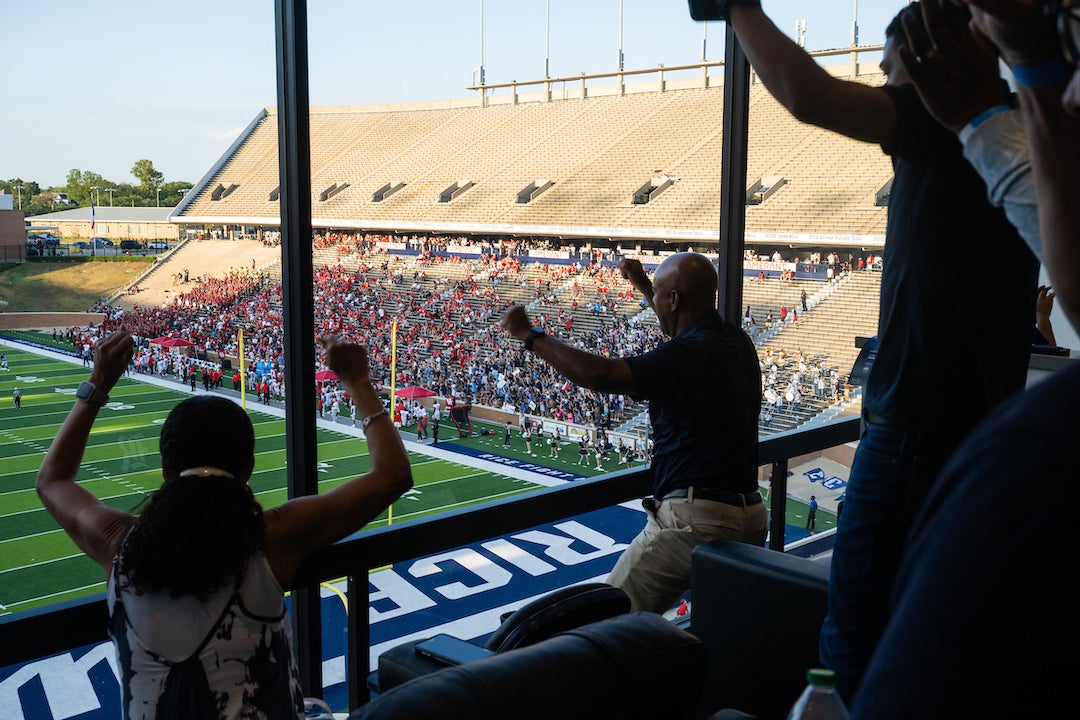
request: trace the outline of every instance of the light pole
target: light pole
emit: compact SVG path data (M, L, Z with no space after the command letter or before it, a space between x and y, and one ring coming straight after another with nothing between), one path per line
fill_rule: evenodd
M116 190L115 188L109 188L105 190L110 194L110 207L114 206L113 205L113 195Z
M97 203L95 204L100 204L100 196L99 192L101 188L100 186L90 186L91 195L91 199L94 203L94 191L98 191L97 198Z
M480 54L479 77L479 84L483 86L485 83L484 54L483 33L483 0L480 0ZM487 92L485 88L481 87L482 97L486 99Z
M15 185L18 192L18 202L19 210L22 210L21 195L21 190L26 188L21 185Z
M623 2L620 0L619 5L618 38L618 70L621 71L624 69L623 36Z
M546 5L545 46L545 78L550 77L550 0L547 0Z
M159 187L160 188L156 188L157 202L157 207L160 207L160 196L161 188Z

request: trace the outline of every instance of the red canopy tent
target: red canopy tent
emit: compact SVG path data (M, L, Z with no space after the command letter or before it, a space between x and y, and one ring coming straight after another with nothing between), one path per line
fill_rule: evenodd
M157 344L166 347L189 347L194 345L194 343L180 338L164 337L161 337L150 340L150 344Z
M172 353L184 354L183 348L189 348L194 347L194 343L180 338L166 337L164 336L150 340L150 344L155 344ZM190 350L186 354L192 354Z
M321 383L335 381L339 379L337 375L331 370L323 370L315 373L315 380Z
M437 394L430 390L417 386L408 386L400 389L395 392L396 397L411 399L434 396Z

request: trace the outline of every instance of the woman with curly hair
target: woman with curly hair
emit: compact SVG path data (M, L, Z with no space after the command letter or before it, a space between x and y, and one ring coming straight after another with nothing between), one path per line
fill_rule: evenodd
M228 398L209 394L193 396L176 405L161 428L160 449L163 482L137 516L106 505L76 480L93 421L132 358L133 338L121 330L97 343L93 368L39 470L36 487L43 504L78 547L101 566L108 581L109 631L116 647L125 718L155 719L178 718L304 717L304 702L293 657L283 591L304 559L369 523L412 485L411 470L400 438L370 381L367 352L361 347L322 337L327 363L343 382L362 416L372 470L324 494L295 498L264 512L248 484L255 466L255 435L247 412Z

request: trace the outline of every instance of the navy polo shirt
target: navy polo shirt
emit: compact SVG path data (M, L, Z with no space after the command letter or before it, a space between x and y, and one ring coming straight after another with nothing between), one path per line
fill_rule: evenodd
M709 313L687 326L680 334L643 355L624 358L634 377L637 390L635 399L648 399L654 442L652 465L654 495L660 497L676 489L699 486L744 493L757 490L758 443L757 422L761 399L761 377L757 354L751 341L741 329L714 313Z

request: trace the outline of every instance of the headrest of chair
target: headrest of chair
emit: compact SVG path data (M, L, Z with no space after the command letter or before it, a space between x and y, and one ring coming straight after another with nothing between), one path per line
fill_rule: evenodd
M505 619L485 643L485 647L498 652L527 646L562 632L604 619L629 612L631 602L624 591L603 582L580 584L561 589L527 603Z

